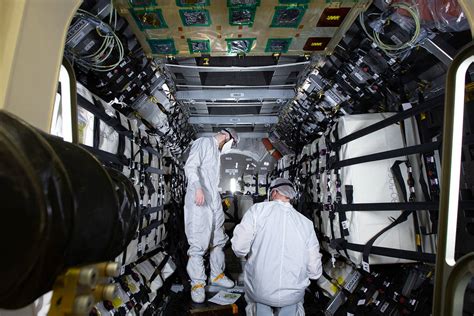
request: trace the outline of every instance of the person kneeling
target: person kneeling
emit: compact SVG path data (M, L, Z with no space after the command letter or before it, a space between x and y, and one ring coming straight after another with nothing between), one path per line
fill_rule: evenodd
M234 253L240 258L248 256L245 271L244 281L246 297L251 306L256 305L256 312L257 316L272 315L287 316L304 315L302 308L305 290L310 283L309 279L318 279L322 273L320 247L313 226L312 222L293 208L289 201L297 195L290 180L279 178L272 181L270 188L270 201L255 204L246 212L240 224L236 226L231 242Z

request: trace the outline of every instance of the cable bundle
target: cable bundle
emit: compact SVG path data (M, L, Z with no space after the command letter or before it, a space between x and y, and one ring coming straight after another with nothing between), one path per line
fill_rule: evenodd
M364 31L371 40L381 49L388 55L394 55L405 52L412 49L419 41L421 30L421 23L419 13L408 4L406 3L393 3L390 5L390 9L401 9L406 10L413 19L415 24L415 29L412 36L408 42L397 44L388 44L384 42L381 38L380 33L374 29L371 34L367 29L365 24L364 13L362 12L359 17L360 24ZM383 14L379 14L380 20Z
M115 31L117 23L117 11L111 7L108 24L102 21L99 17L81 9L76 13L76 17L81 18L85 20L92 25L95 25L95 29L97 33L103 40L101 45L95 52L86 55L82 54L67 46L66 47L66 53L71 56L74 62L88 69L103 72L111 71L121 63L124 57L124 48L122 43L116 34ZM118 55L117 61L113 63L110 62L111 57L114 50L117 51ZM113 21L114 27L111 26Z

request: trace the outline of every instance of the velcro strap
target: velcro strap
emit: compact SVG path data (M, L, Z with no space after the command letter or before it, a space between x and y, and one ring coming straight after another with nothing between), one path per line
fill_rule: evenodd
M226 274L222 273L220 274L213 279L212 278L212 282L216 282L224 277L225 275Z
M205 287L204 284L200 283L196 284L191 288L191 291L194 291L200 288L204 288Z

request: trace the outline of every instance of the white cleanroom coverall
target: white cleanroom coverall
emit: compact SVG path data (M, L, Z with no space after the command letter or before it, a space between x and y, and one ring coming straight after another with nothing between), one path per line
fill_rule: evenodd
M189 260L187 267L187 271L193 285L197 283L206 284L206 277L203 259L204 254L210 248L210 257L211 277L215 277L223 273L225 266L225 259L223 248L228 240L228 236L224 233L224 216L221 199L218 189L220 177L220 153L217 140L213 137L205 137L195 140L191 148L190 153L184 168L188 183L185 198L184 212L185 218L185 231L190 247L188 251ZM202 188L204 192L205 202L203 206L196 205L195 200L195 193L197 188Z
M238 257L244 257L248 255L245 271L244 281L246 294L251 301L275 307L282 307L303 302L305 289L310 283L309 279L318 279L322 273L321 257L319 244L311 221L295 210L290 203L279 201L256 203L245 214L240 224L236 226L232 240L232 249Z

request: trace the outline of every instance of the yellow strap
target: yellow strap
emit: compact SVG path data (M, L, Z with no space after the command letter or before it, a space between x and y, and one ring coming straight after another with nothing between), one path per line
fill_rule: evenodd
M199 283L195 285L194 285L191 290L192 291L194 291L200 288L204 288L204 284L200 283Z
M223 278L225 275L226 274L222 273L220 274L211 281L214 282L215 282Z

